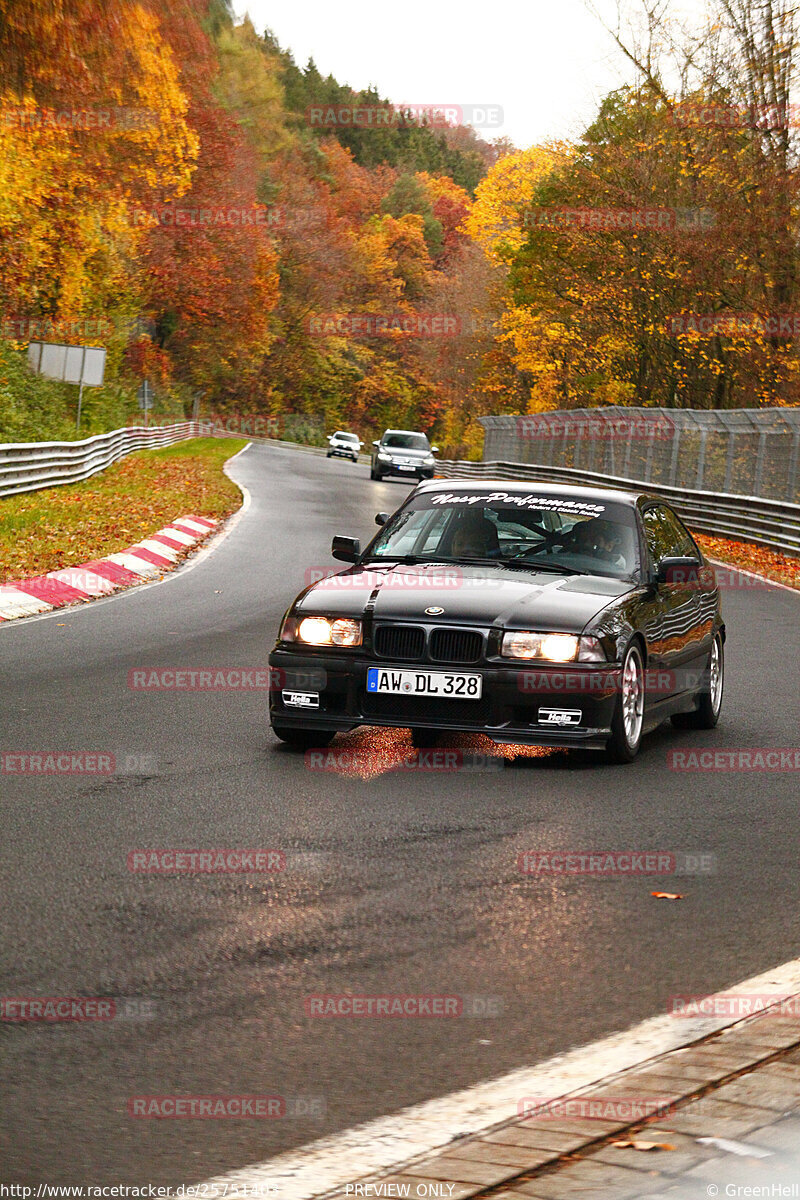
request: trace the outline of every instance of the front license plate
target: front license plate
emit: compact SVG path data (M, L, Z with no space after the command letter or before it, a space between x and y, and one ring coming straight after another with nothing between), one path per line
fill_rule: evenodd
M373 693L381 693L461 699L480 699L482 694L482 675L475 673L454 673L434 671L415 671L370 667L367 672L367 691Z

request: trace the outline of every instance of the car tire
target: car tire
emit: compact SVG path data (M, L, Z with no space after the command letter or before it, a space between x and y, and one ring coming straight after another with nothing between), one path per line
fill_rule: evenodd
M438 730L425 728L411 728L411 741L415 749L420 749L431 748L437 745L439 740L440 734Z
M335 731L303 729L272 723L272 729L275 735L293 749L306 750L326 747L331 741L335 735Z
M382 481L382 475L373 467L370 472L370 478L375 481Z
M714 637L706 671L706 680L702 690L697 693L697 709L688 713L675 714L671 719L675 728L711 729L717 726L721 712L724 688L724 646L721 634L717 632Z
M628 763L634 760L640 748L644 716L645 678L641 647L637 641L633 641L627 648L623 661L620 689L611 726L613 732L607 743L606 754L610 762L620 764Z

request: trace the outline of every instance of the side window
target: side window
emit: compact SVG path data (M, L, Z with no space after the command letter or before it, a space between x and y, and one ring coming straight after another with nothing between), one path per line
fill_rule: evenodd
M654 565L666 557L697 557L697 549L692 539L678 518L667 507L655 504L644 511L643 518L646 540Z
M665 512L673 530L675 543L680 548L674 552L679 556L686 557L699 557L699 551L694 541L681 520L671 509L665 508Z

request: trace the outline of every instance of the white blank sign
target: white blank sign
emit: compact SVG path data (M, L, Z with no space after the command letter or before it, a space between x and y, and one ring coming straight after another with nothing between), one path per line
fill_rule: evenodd
M76 346L39 342L30 342L28 352L29 365L37 372L48 377L71 383L92 386L102 386L103 382L106 356L106 348Z

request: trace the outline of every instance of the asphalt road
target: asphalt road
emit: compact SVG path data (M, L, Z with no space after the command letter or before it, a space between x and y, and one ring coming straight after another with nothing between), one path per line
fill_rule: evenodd
M800 597L775 589L727 591L728 677L724 719L716 732L686 733L666 727L648 738L635 765L609 768L593 757L554 752L507 757L503 770L448 774L386 769L410 748L406 734L363 729L336 742L375 753L368 778L312 769L270 735L265 693L132 691L129 670L144 667L264 667L282 613L312 567L328 567L332 533L370 537L376 510L395 508L407 491L401 482L370 483L367 467L261 444L237 459L231 471L252 493L251 508L213 554L163 583L74 610L0 627L1 751L92 751L144 757L108 778L2 776L2 995L136 997L151 1004L150 1019L52 1025L0 1023L4 1105L2 1182L177 1184L201 1180L359 1122L505 1072L664 1012L670 994L715 991L800 954L797 773L675 774L665 766L669 748L798 745L797 664L800 647ZM717 874L680 881L644 878L533 880L517 873L516 856L529 848L703 850L718 856ZM498 998L503 1016L440 1020L310 1019L303 998L314 992L352 993L444 993ZM278 1094L326 1113L275 1120L133 1120L126 1112L132 1095ZM280 875L162 876L132 874L125 863L131 848L266 847L283 848L290 867ZM650 898L658 886L686 893L680 904ZM487 749L480 738L449 740L475 752Z

